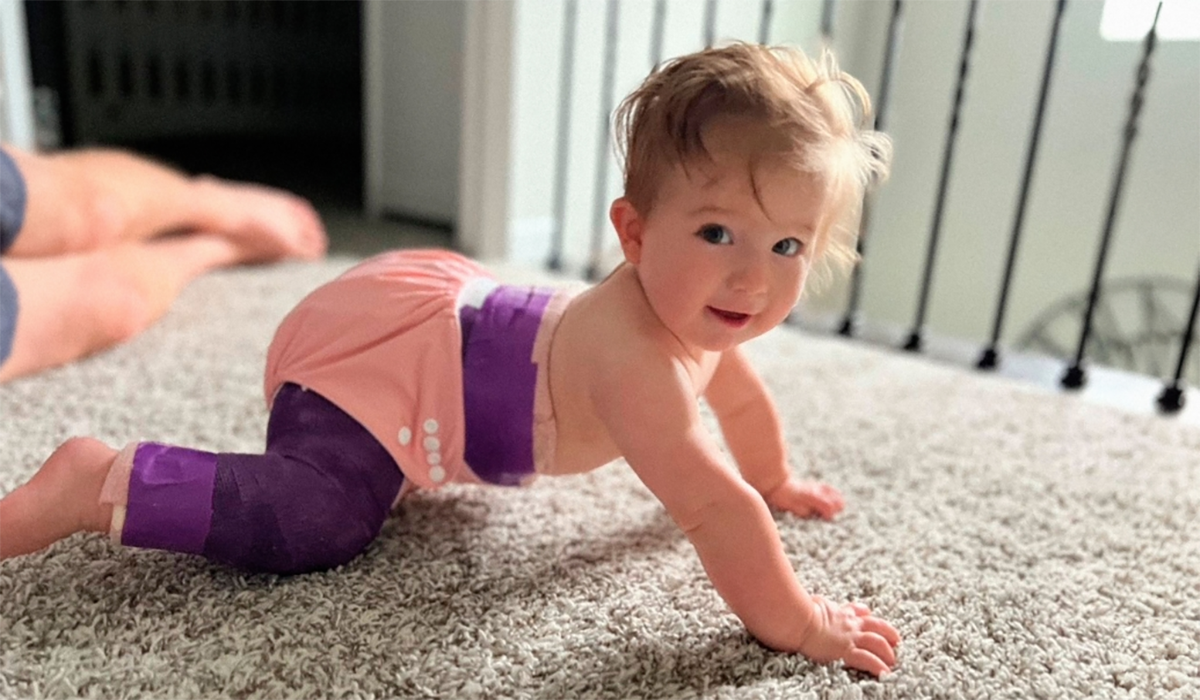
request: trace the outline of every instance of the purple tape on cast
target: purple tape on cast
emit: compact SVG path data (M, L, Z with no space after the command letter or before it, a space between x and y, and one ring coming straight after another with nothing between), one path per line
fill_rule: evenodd
M135 547L160 549L186 553L201 554L211 526L213 493L217 460L216 454L155 443L143 443L138 447L134 458L128 493L127 510L122 537L122 544Z
M501 286L490 294L470 325L463 364L465 424L466 430L465 460L475 474L485 481L502 485L519 485L524 477L533 472L532 420L538 367L532 362L532 352L544 312L552 296L549 292L528 288Z

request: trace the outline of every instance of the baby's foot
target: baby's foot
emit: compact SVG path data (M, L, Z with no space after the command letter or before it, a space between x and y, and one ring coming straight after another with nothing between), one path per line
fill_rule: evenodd
M241 262L265 262L290 258L309 260L319 259L326 253L327 241L324 225L316 211L307 200L282 190L260 185L222 180L211 176L201 176L194 179L197 200L212 214L201 230L223 236L238 246L242 257Z
M31 480L0 500L0 559L41 550L59 540L78 532L107 532L111 518L112 506L99 503L100 492L117 451L96 440L88 438L72 438L61 445L46 461Z

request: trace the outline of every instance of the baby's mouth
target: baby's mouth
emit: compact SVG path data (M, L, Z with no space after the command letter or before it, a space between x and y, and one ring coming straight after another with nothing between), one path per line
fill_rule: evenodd
M706 308L715 316L724 323L732 327L737 328L742 327L748 323L750 319L750 314L729 311L710 306Z

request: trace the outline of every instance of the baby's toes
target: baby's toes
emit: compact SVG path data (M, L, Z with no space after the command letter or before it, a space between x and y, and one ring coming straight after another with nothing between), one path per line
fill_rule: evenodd
M318 213L308 201L296 198L293 205L293 214L299 233L299 255L305 259L318 259L325 254L328 243L325 227Z

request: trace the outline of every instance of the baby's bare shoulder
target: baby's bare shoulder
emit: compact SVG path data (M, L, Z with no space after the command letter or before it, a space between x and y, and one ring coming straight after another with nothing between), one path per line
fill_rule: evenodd
M561 359L572 366L575 371L594 376L600 380L611 380L622 374L631 373L645 375L659 371L667 371L674 363L674 354L671 350L673 337L625 309L609 308L600 303L590 303L585 302L577 309L572 309L574 317L565 318L561 330Z

